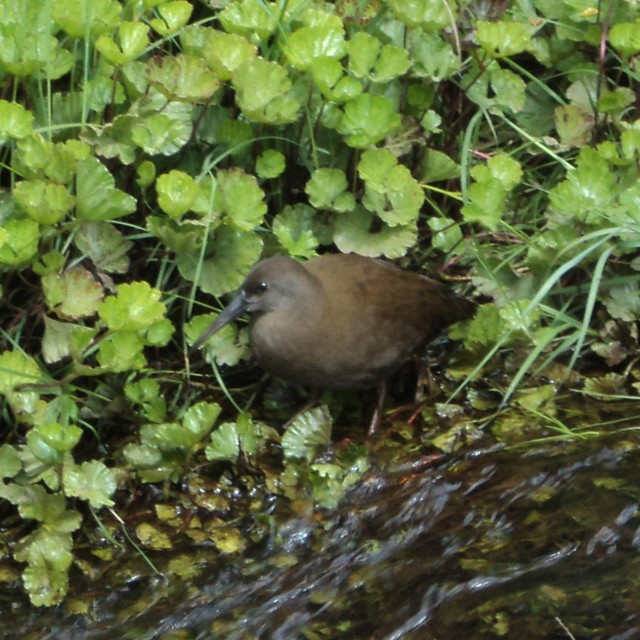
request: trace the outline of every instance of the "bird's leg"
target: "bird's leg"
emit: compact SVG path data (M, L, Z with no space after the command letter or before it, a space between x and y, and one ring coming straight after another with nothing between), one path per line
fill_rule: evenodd
M429 399L432 401L437 394L437 389L433 379L429 361L427 355L416 356L416 370L417 376L414 400L416 404L421 404L424 400L425 393L423 392L427 386Z
M377 396L375 408L372 417L368 432L368 436L374 435L378 430L382 422L382 418L387 392L387 382L384 381L377 384Z

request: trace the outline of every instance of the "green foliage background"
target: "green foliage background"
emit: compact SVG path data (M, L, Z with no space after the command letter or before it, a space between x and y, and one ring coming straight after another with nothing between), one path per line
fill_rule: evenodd
M640 8L634 1L540 0L501 2L425 0L188 2L184 0L0 0L0 139L2 146L0 209L1 346L0 371L4 444L0 447L1 495L29 525L28 532L2 552L25 564L23 583L34 605L54 605L66 595L74 538L85 512L113 506L118 483L178 480L205 445L208 459L234 461L256 453L278 436L244 416L213 431L221 409L200 386L190 387L184 374L187 348L212 316L192 316L197 292L220 296L236 288L259 256L281 250L301 259L329 249L397 259L415 265L429 260L463 267L487 302L472 321L452 334L464 341L464 359L453 375L465 386L500 370L509 381L492 383L505 402L526 385L554 390L566 382L597 398L637 397L640 245L639 124L637 117ZM212 365L234 365L247 357L246 338L229 326L206 349ZM286 458L311 463L313 448L329 441L327 431L318 426L283 440ZM315 466L316 488L355 478L367 465L350 452L341 467ZM291 484L299 477L292 466L286 470ZM586 377L586 364L602 374Z

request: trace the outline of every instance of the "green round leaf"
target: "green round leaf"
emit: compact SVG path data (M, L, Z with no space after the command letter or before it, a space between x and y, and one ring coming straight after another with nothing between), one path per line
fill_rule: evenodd
M210 30L207 35L202 54L209 65L221 80L226 81L231 79L235 70L244 63L248 62L257 56L257 48L245 38L236 34L229 34L214 30Z
M220 170L216 176L218 182L215 197L216 209L223 211L223 219L226 224L242 231L250 231L256 228L262 221L267 209L266 203L264 201L265 194L259 186L255 177L245 173L240 169L231 169L229 170Z
M623 22L613 25L609 32L609 42L624 55L631 56L640 52L640 23L637 21L633 23L627 22Z
M285 168L285 157L281 152L271 149L267 149L259 156L256 162L256 172L259 177L263 179L272 179L282 174Z
M170 156L181 150L191 137L193 129L193 106L187 102L174 101L158 106L163 112L146 113L143 117L135 119L131 126L130 140L150 155L160 155ZM166 102L165 97L162 102Z
M292 207L288 206L274 218L272 229L279 242L291 256L309 258L315 255L319 242L314 232L315 213L313 209L303 204L297 204Z
M136 200L131 196L115 188L114 178L107 168L97 159L93 157L89 157L78 165L77 172L76 189L77 193L76 198L77 203L76 210L78 220L90 220L94 221L115 219L133 212L136 207Z
M289 36L284 51L285 55L292 66L304 70L308 69L311 63L317 60L340 59L346 55L347 49L344 38L344 33L342 29L334 29L326 25L321 26L306 26L297 30Z
M238 459L240 452L240 447L238 431L235 423L223 423L211 436L210 444L205 449L205 454L208 460L213 461L229 461L234 462Z
M70 194L65 186L40 180L33 181L22 181L17 183L13 192L14 197L21 208L36 222L43 225L52 225L61 220L72 208L74 204L74 197Z
M383 255L391 259L403 256L409 248L415 243L417 235L415 224L411 225L391 227L384 225L372 232L373 215L361 207L353 211L337 217L335 222L334 235L334 242L343 253L353 252L370 257L377 257Z
M238 0L230 3L219 13L218 17L225 31L242 35L248 37L256 38L260 42L265 42L275 31L278 25L275 12L265 10L265 7L260 0Z
M468 202L462 207L461 212L464 218L468 222L478 223L492 230L497 229L498 225L501 220L504 213L506 194L505 189L500 181L494 178L485 181L471 184L468 189Z
M237 93L236 97L237 103L247 118L254 121L272 124L283 124L295 122L300 105L292 92L292 84L285 68L276 63L257 58L239 66L231 79Z
M151 26L161 35L165 37L176 33L186 25L193 11L193 4L184 0L174 0L161 3L158 7L158 12L161 18L155 18L151 20Z
M14 266L18 266L26 263L34 257L37 253L40 236L38 224L32 220L28 219L21 219L17 220L10 220L0 227L0 264L4 264Z
M33 428L27 433L27 443L30 449L36 458L47 464L56 464L62 460L63 454L70 452L78 443L82 435L82 429L73 425L63 425L55 423L46 423Z
M113 506L114 502L111 498L117 487L115 474L101 462L97 460L91 460L78 465L69 465L64 467L64 487L66 495L80 498L89 502L92 507L97 509L106 506Z
M296 417L283 434L281 442L285 458L296 458L311 461L315 458L318 448L331 444L331 436L332 422L330 413L324 404L316 408L308 410Z
M348 145L357 148L365 148L373 145L394 132L399 128L401 122L399 114L395 112L393 105L389 99L383 96L372 96L368 94L363 94L345 104L343 115L337 127L338 132L344 135Z
M129 259L127 255L133 244L112 224L105 222L87 222L81 224L73 238L75 246L86 256L90 258L94 265L99 269L108 273L126 273L129 267Z
M112 64L118 66L122 66L136 59L142 55L149 43L149 27L141 22L122 22L119 27L119 45L112 39L105 35L101 35L96 42L96 49Z
M163 318L166 310L165 304L160 301L161 293L158 289L152 288L147 282L140 281L129 283L124 283L117 286L116 295L107 297L99 308L99 316L111 330L131 330L136 331L146 329L155 322Z
M432 232L432 243L433 247L440 249L445 252L449 252L459 245L463 238L459 225L449 218L433 217L428 220L428 225Z
M496 22L481 22L477 22L476 33L476 37L480 45L492 55L496 56L509 57L519 54L531 48L531 26L523 23L502 21Z
M84 0L65 0L52 3L52 17L56 24L72 38L80 39L85 37L89 26L91 36L96 37L103 33L109 32L117 26L121 18L122 6L117 0L93 0L91 6Z
M100 342L97 358L100 365L106 369L113 372L124 372L141 369L147 365L147 361L143 354L144 342L138 333L134 331L117 331L110 334Z
M12 446L8 444L0 445L0 477L4 479L14 477L22 468L22 463L16 449Z
M203 402L198 402L190 407L185 413L182 419L184 426L192 432L200 440L211 431L221 412L221 407L217 403Z
M159 176L156 182L156 187L158 195L158 203L165 213L173 218L179 218L189 211L199 192L199 188L196 182L191 176L184 172L179 170L173 170L168 173Z
M16 140L25 138L33 133L33 114L25 109L22 105L4 100L0 100L0 144L4 144L7 140L12 139Z
M224 225L216 229L214 239L210 246L212 255L200 263L197 255L192 251L176 254L176 263L183 277L191 281L198 277L198 286L205 292L218 296L236 289L243 281L249 270L259 258L262 250L262 241L258 235L254 233L238 231Z
M47 302L50 308L55 310L60 317L74 319L93 316L96 312L99 304L104 296L103 288L89 271L81 266L76 266L60 274L56 273L45 274L42 278L43 288Z
M455 5L449 5L431 0L387 0L388 5L399 20L409 27L422 27L426 30L435 30L444 28L456 22L457 17L455 11Z
M220 86L220 81L201 58L184 54L180 54L176 56L168 56L160 58L152 58L148 64L147 71L147 77L150 83L168 98L194 102L200 102L209 100Z
M305 187L305 190L309 197L311 205L319 209L325 209L340 212L349 211L355 208L355 198L347 189L348 185L346 175L342 170L338 169L320 168L315 171Z

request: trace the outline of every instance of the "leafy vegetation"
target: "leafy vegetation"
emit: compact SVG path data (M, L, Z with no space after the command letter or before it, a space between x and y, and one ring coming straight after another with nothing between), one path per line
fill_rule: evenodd
M640 373L636 364L640 310L639 123L636 110L640 7L624 0L592 4L580 0L486 3L469 0L290 1L232 0L217 7L180 0L25 0L19 3L0 0L0 71L5 89L0 104L1 171L0 260L2 303L0 389L5 436L0 452L1 496L17 510L27 529L3 552L26 565L22 581L34 605L53 605L65 598L74 537L87 511L113 506L117 486L179 480L195 460L249 465L278 446L284 449L283 473L268 483L274 493L309 492L320 505L332 506L369 464L363 449L351 446L328 461L318 457L329 441L327 416L322 412L301 418L282 436L242 412L218 426L223 407L249 405L255 391L230 391L219 368L248 359L245 333L229 326L206 346L207 367L189 371L187 349L212 316L192 314L201 293L219 297L235 289L260 255L280 251L303 259L328 249L403 260L404 264L444 263L443 276L466 273L486 302L473 320L450 333L464 342L461 357L447 369L476 411L486 410L488 394L544 417L562 384L599 399L637 398ZM213 403L212 379L222 390Z

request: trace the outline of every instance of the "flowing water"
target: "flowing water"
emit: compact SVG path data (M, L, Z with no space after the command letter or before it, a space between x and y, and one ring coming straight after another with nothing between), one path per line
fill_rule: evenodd
M5 628L5 637L64 639L142 638L185 639L220 638L234 640L265 638L283 640L337 638L389 640L483 638L597 639L622 640L640 637L640 452L634 431L578 443L550 441L522 451L489 450L467 451L438 461L393 472L372 469L350 492L329 520L314 511L300 517L283 504L276 508L278 525L266 541L240 556L217 556L195 579L178 584L141 575L100 598L92 620L54 610L27 613L13 606L18 631ZM3 620L10 613L8 603L0 603Z

